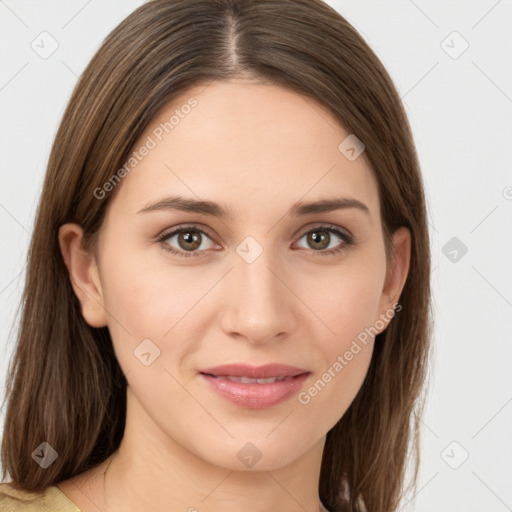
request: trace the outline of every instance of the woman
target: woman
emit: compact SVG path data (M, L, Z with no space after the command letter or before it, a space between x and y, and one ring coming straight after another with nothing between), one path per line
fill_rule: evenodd
M395 511L404 491L404 472L410 454L418 465L418 429L430 342L430 259L424 190L409 125L397 92L379 60L345 18L318 0L185 0L155 0L138 8L109 35L76 84L52 149L30 249L19 338L7 384L8 403L2 447L3 476L12 479L0 487L1 510L229 510Z

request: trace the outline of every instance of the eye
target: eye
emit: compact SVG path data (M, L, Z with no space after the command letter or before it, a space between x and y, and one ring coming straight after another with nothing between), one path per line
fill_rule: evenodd
M198 257L203 255L203 252L209 249L213 249L215 245L211 237L203 228L193 225L189 226L180 226L170 231L165 232L158 237L157 241L162 245L163 249L179 257ZM322 255L335 254L347 249L347 246L354 244L353 239L349 232L342 231L339 227L332 225L322 225L309 230L299 240L306 238L306 243L310 245L305 249L312 248L315 253ZM333 235L341 241L332 245L333 239ZM209 244L205 238L210 240Z
M336 226L330 225L323 225L310 230L301 237L301 239L306 238L306 242L314 251L320 255L324 255L338 253L346 249L348 246L353 244L353 237L348 233L343 231ZM334 234L336 238L343 240L340 246L340 242L332 244L332 242L336 242L336 240L332 240Z
M176 228L170 232L166 232L158 237L158 242L162 244L163 249L176 255L182 257L194 257L201 256L201 252L212 248L213 243L210 237L206 231L196 226L188 226L186 227L180 227ZM205 243L204 237L210 239L211 244ZM178 248L170 244L174 238L175 239L174 243L177 244Z

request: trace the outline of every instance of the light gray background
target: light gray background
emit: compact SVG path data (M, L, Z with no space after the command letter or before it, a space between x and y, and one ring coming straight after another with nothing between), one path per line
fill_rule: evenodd
M512 138L512 38L512 4L511 0L451 1L359 1L328 1L359 30L384 63L398 87L410 118L423 170L428 198L433 258L432 280L436 313L435 362L431 373L429 398L423 422L422 464L417 496L404 498L402 509L421 512L446 510L500 512L512 509L512 390L510 374L511 355L512 269L512 180L510 142ZM37 1L0 0L1 41L0 92L1 119L0 130L1 183L0 188L0 219L2 228L0 290L0 340L2 381L13 349L17 325L11 330L24 279L25 258L50 147L65 106L77 78L106 35L142 1ZM31 43L42 45L39 35L46 30L59 44L55 52L44 60L31 47ZM0 382L2 399L6 390ZM463 256L461 244L468 248Z

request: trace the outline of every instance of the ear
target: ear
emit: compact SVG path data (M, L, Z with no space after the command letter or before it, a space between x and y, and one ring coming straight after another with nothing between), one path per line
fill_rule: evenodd
M405 227L401 227L395 231L392 238L391 261L386 273L386 277L381 296L380 305L379 304L380 319L385 321L385 325L383 331L395 314L391 313L397 304L408 275L410 266L411 248L411 235L409 229Z
M83 229L77 224L68 223L61 226L58 233L60 249L70 276L71 284L75 293L81 304L82 315L87 323L93 327L103 327L107 325L107 314L105 309L102 289L96 262L93 256L84 251L82 244L83 238Z

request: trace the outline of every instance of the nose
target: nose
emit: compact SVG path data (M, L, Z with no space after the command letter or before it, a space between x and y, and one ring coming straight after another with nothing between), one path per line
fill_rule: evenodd
M225 289L226 298L224 302L225 308L222 313L222 329L228 335L247 339L254 344L270 343L290 335L295 329L299 311L300 301L294 296L290 273L284 270L270 248L265 250L252 263L236 254L233 268L227 277L227 281Z

